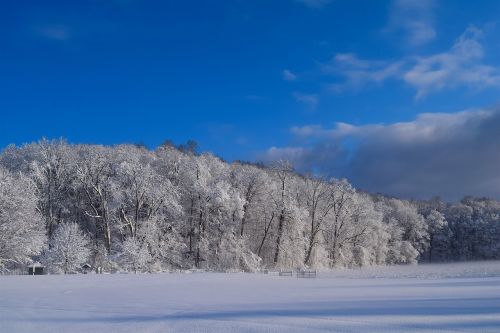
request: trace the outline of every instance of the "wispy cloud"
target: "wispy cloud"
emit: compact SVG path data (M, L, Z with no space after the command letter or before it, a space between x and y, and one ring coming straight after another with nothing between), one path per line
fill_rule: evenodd
M49 39L60 41L64 41L68 40L71 36L71 32L68 26L64 25L44 25L35 28L35 32L40 36Z
M293 95L296 101L305 104L310 110L314 110L317 106L319 102L319 96L316 94L306 94L299 92L294 92Z
M295 81L297 79L297 75L290 70L288 69L284 69L282 73L283 79L287 81Z
M424 198L439 195L454 201L465 195L490 196L500 198L500 175L497 170L500 163L500 152L497 147L500 137L500 110L469 110L455 113L429 113L421 114L411 121L388 124L370 124L358 126L341 122L332 128L326 128L316 125L292 128L296 145L282 148L273 147L269 149L263 159L267 161L286 158L292 161L299 171L313 171L332 176L347 177L360 187L368 190L403 196Z
M411 46L420 46L434 40L437 34L434 25L434 19L433 10L435 6L434 0L394 0L391 9L389 23L384 32L403 32L405 41Z
M392 63L384 61L364 60L359 58L354 54L347 53L343 54L338 54L328 63L321 65L321 70L324 74L331 75L339 75L345 78L345 82L332 84L331 87L335 92L340 92L346 89L358 89L368 84L380 84L392 77L397 77L400 73L404 62L394 62Z
M296 1L301 3L310 8L316 8L316 9L325 7L327 5L332 1L330 0L296 0Z
M337 54L331 61L320 66L321 72L325 75L344 77L342 82L331 84L332 90L339 92L349 89L358 89L370 84L379 85L390 79L400 80L416 89L416 98L421 98L432 93L464 86L476 89L480 89L493 86L500 87L500 72L498 68L483 63L484 55L484 49L482 43L483 31L472 25L459 37L448 51L425 56L416 56L397 61L367 60L361 59L356 54Z
M298 137L304 138L309 137L313 137L322 136L328 132L324 130L322 126L320 125L308 125L304 126L295 126L290 129L292 134L293 134Z
M437 54L426 57L418 57L412 67L404 73L404 81L417 89L417 97L422 97L430 93L449 88L466 85L475 88L482 88L490 86L500 86L500 73L497 68L483 64L484 51L481 42L483 32L478 28L471 26L457 39L451 50L447 52Z

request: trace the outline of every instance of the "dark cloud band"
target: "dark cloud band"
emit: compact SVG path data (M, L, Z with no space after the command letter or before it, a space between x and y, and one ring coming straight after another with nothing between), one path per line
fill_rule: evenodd
M309 126L302 128L294 128L293 132L299 141L304 142L304 146L269 149L263 159L268 161L280 158L288 158L293 162L298 171L307 172L311 171L330 176L346 177L358 187L363 189L410 198L428 198L434 196L441 196L448 200L457 200L466 195L485 196L500 198L500 109L467 111L451 114L421 114L414 121L384 125L374 125L354 126L346 124L338 124L334 129L325 129L319 126Z

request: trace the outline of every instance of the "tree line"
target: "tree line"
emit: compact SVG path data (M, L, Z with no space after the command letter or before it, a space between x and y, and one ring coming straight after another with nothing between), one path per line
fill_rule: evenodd
M324 268L445 261L500 259L500 202L492 199L467 197L457 203L446 203L437 198L425 201L410 201L356 190L347 180L298 174L287 161L279 161L268 167L240 162L228 163L209 153L198 154L193 140L179 147L167 142L153 151L141 145L73 145L61 140L45 140L20 146L9 145L0 155L0 270L12 270L35 260L44 263L50 271L68 273L78 271L84 263L110 271L148 272L194 268L218 271L254 271L264 268L288 268L307 267Z

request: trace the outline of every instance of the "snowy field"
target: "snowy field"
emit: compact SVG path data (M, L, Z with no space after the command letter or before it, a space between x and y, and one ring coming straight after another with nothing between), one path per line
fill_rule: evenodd
M320 272L317 279L299 279L295 277L281 277L275 274L232 274L210 273L175 274L38 276L0 276L0 332L236 332L476 332L500 332L500 262L485 263L434 265L376 268Z

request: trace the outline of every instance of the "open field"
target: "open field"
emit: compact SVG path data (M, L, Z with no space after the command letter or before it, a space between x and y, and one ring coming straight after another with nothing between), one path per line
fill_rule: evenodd
M267 332L500 332L500 262L485 263L434 265L377 268L320 272L317 279L298 279L294 277L280 277L276 274L233 274L211 273L175 274L35 276L0 276L0 332Z

